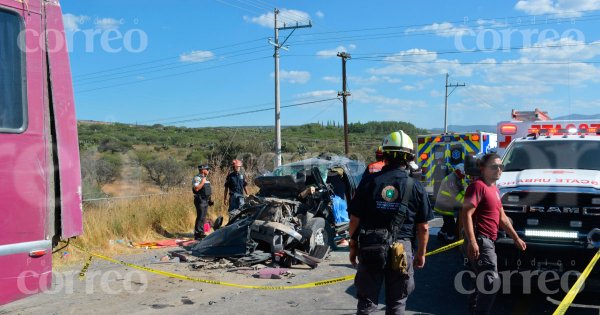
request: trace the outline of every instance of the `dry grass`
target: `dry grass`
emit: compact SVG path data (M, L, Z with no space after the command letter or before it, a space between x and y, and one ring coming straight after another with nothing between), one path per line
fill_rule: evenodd
M126 252L139 251L119 244L116 240L122 240L126 245L129 241L136 242L152 241L169 238L192 238L196 212L193 203L193 195L189 186L170 191L164 195L144 197L132 199L115 199L106 201L85 203L83 216L84 228L84 233L73 242L87 249L108 255L112 255ZM213 221L219 216L227 216L227 209L223 201L225 171L217 169L209 177L213 191L214 206L210 207L207 218ZM61 258L64 251L56 254L54 258L58 266L80 261L87 256L72 250L68 257ZM123 183L123 189L119 189L114 184L110 187L112 191L119 191L125 194L131 192L131 183ZM249 193L257 192L257 188L252 185L249 179ZM194 174L190 174L190 184ZM114 244L110 245L112 239Z

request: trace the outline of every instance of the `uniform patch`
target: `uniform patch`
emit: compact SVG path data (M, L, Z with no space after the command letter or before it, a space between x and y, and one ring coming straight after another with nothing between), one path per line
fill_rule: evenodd
M398 191L395 187L390 185L383 188L381 195L384 200L388 202L393 202L397 200L399 192Z

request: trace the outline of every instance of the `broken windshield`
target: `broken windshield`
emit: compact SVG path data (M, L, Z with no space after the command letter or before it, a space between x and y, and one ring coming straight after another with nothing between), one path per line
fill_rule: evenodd
M328 169L326 164L313 165L295 164L292 165L284 165L277 168L273 171L273 176L284 176L291 175L295 177L298 172L303 171L310 175L310 169L314 167L318 168L324 183L327 178Z

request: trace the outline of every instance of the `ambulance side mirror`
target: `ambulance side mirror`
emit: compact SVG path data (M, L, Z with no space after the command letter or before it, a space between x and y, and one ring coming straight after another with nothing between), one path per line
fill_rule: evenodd
M471 155L466 155L464 164L465 172L467 175L477 177L481 176L481 172L478 164L479 161L475 156Z

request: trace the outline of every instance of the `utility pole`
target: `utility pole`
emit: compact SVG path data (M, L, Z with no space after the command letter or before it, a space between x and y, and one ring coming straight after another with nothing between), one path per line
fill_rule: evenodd
M284 45L296 29L303 28L312 27L311 23L304 25L300 25L296 22L295 26L287 26L284 22L283 27L278 27L277 18L279 11L276 7L274 10L274 41L269 40L269 43L274 46L274 55L273 55L275 63L274 77L275 81L275 120L276 146L275 150L276 152L275 167L280 167L282 162L281 153L281 136L280 113L280 98L279 75L279 49L289 50ZM279 40L279 30L292 30L285 40L280 45Z
M448 106L448 98L454 91L457 87L465 87L466 85L465 83L461 84L450 84L448 83L449 75L450 74L446 73L445 94L445 106L444 127L444 133L447 133L447 126ZM449 87L453 87L452 91L448 94L448 89Z
M344 129L344 135L345 155L348 156L349 154L348 126L347 111L347 97L351 95L351 93L347 91L346 68L346 61L351 58L351 55L345 52L338 52L336 55L342 59L342 88L343 88L342 92L338 92L338 96L342 96L343 100Z

